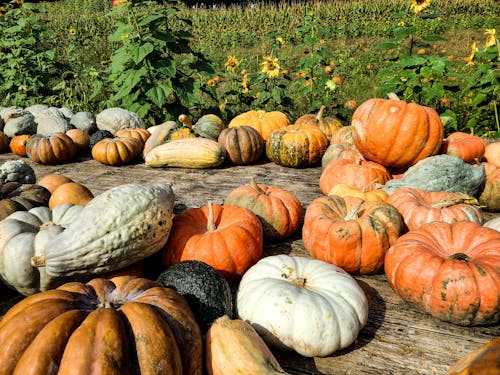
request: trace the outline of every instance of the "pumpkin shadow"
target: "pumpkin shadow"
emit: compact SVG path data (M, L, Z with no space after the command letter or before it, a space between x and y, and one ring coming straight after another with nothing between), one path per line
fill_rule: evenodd
M6 314L8 310L23 299L25 298L25 296L3 284L0 279L0 321L2 316Z
M349 352L354 351L363 347L370 343L375 337L377 331L382 325L385 319L386 311L386 304L381 296L376 289L375 289L362 280L356 279L356 280L365 293L368 301L369 311L368 319L366 325L360 332L355 342L347 348L340 350L332 354L332 357L336 357L344 355Z

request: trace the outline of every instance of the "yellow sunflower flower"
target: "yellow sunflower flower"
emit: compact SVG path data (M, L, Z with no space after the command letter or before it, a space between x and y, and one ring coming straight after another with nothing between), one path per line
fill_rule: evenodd
M468 66L474 65L474 63L473 58L474 60L475 55L478 50L476 43L477 42L473 42L471 45L471 52L469 56L467 58L466 56L467 64Z
M249 92L249 88L248 87L249 81L247 77L245 76L242 81L241 83L242 89L241 88L241 93L245 94Z
M411 3L411 9L415 14L419 13L423 10L430 6L431 2L430 0L412 0Z
M77 33L76 29L72 28L70 29L69 30L69 34L74 36L74 35L78 34Z
M235 68L239 65L239 60L234 56L228 56L228 58L225 64L226 69L229 71L230 71L234 72Z
M207 79L207 85L208 87L212 87L216 86L217 82L213 79L209 79L208 81Z
M280 49L281 48L285 45L285 42L283 38L282 37L278 37L277 36L276 41L279 45Z
M496 29L486 29L484 34L487 36L487 40L486 40L484 48L486 49L487 48L495 45L496 43Z
M275 77L279 75L280 69L279 61L277 58L273 58L269 56L265 56L260 64L261 72L267 74L267 76L271 77Z

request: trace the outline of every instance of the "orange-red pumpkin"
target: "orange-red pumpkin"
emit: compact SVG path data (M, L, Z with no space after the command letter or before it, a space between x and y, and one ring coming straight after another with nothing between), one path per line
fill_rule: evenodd
M229 128L239 126L250 126L257 130L264 140L266 142L272 132L286 126L291 125L288 117L285 113L278 111L267 112L263 110L251 110L246 112L245 112L238 115L233 118L228 125Z
M204 262L211 266L222 275L230 280L238 279L249 268L261 258L263 249L263 232L262 225L258 217L250 210L235 206L223 206L211 204L198 208L191 208L174 217L171 231L167 242L162 252L162 262L165 267L184 260L196 260Z
M374 161L384 165L404 169L427 157L437 154L440 150L443 139L444 128L440 117L434 109L413 103L408 103L392 97L394 99L370 99L361 104L353 114L351 123L353 134L354 143L366 159Z
M495 142L487 144L485 150L484 157L488 163L491 163L495 165L500 168L500 141Z
M27 156L26 153L26 142L31 136L31 134L23 134L19 135L13 136L9 144L10 149L13 154L20 156Z
M456 156L469 163L483 158L485 152L485 148L488 143L483 138L462 132L453 132L443 141L441 152L450 155Z
M416 308L426 312L439 319L463 326L497 324L500 320L500 232L493 229L482 227L476 223L464 221L450 224L437 221L424 225L401 236L385 255L385 272L390 286L399 296Z
M304 245L314 258L334 264L353 274L372 274L382 272L385 253L389 248L403 232L404 226L402 219L396 208L386 202L364 201L360 198L348 196L344 197L332 195L327 197L320 197L313 200L306 210L302 232Z

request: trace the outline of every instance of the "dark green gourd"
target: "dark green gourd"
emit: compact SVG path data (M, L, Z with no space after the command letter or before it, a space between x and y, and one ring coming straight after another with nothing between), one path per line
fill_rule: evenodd
M210 266L204 262L193 260L187 260L176 263L161 273L156 281L162 286L167 287L175 290L186 298L195 316L202 333L206 332L214 320L220 316L227 315L232 318L233 316L233 307L231 291L228 282Z

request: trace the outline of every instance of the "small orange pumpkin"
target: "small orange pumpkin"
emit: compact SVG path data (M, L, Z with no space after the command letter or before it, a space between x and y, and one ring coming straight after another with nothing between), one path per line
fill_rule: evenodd
M357 197L362 199L365 201L380 201L378 202L386 201L389 196L384 190L378 188L371 190L367 190L373 185L377 183L374 180L372 183L362 189L353 188L348 185L344 184L338 184L333 186L328 195L337 195L342 197L349 196Z
M294 125L312 125L317 126L324 132L330 142L331 137L340 129L344 126L337 118L331 117L324 117L324 111L326 108L326 106L321 106L319 110L316 114L307 114L300 117L296 119Z
M171 231L167 242L162 252L162 264L167 267L183 260L196 260L204 262L211 266L223 276L230 280L235 280L242 276L245 271L257 262L261 258L263 249L263 229L259 218L250 210L235 206L219 206L211 203L200 208L191 208L174 217Z
M90 144L90 136L84 131L80 129L71 129L67 131L66 130L66 135L68 135L73 141L76 144L78 151L84 152L89 150Z
M37 184L44 187L45 188L52 194L60 185L72 182L74 182L73 180L68 177L61 174L48 174L43 177L39 180Z
M130 137L119 137L115 138L105 138L98 142L92 149L92 157L97 161L103 164L114 166L119 166L131 163L138 159L141 154L143 147L143 143L139 139Z
M351 126L345 126L341 128L337 130L337 132L333 134L330 140L331 145L332 144L339 143L345 143L354 144L353 135Z
M143 144L145 144L147 140L151 135L151 134L147 129L143 128L123 128L118 130L115 134L115 137L130 137L139 139Z
M92 192L85 186L81 184L74 182L69 182L61 185L55 189L52 193L47 206L51 209L60 204L64 204L66 203L78 205L85 205L94 198Z
M500 141L495 142L487 144L485 150L484 157L488 163L491 163L495 165L500 168Z
M469 163L483 158L487 141L477 136L461 132L453 132L444 140L441 151L446 154L456 156Z
M488 162L484 162L480 164L485 167L485 181L481 193L479 197L479 203L485 206L487 211L494 212L500 212L500 168Z
M20 134L22 135L17 135L12 138L9 144L10 149L13 154L20 156L27 156L26 153L26 144L27 140L31 137L31 134Z
M342 159L351 160L356 163L365 159L356 147L355 145L348 143L333 143L335 144L330 144L323 155L321 162L323 169L331 160L338 159Z
M334 264L353 274L372 274L382 272L385 253L403 232L404 224L400 215L395 207L385 202L364 201L360 198L348 196L344 197L332 195L330 196L316 198L306 209L302 234L304 245L314 258Z
M264 140L267 141L271 133L276 130L291 125L288 117L285 113L278 111L267 112L263 110L251 110L238 115L232 119L228 125L228 128L239 126L250 126L257 130Z

